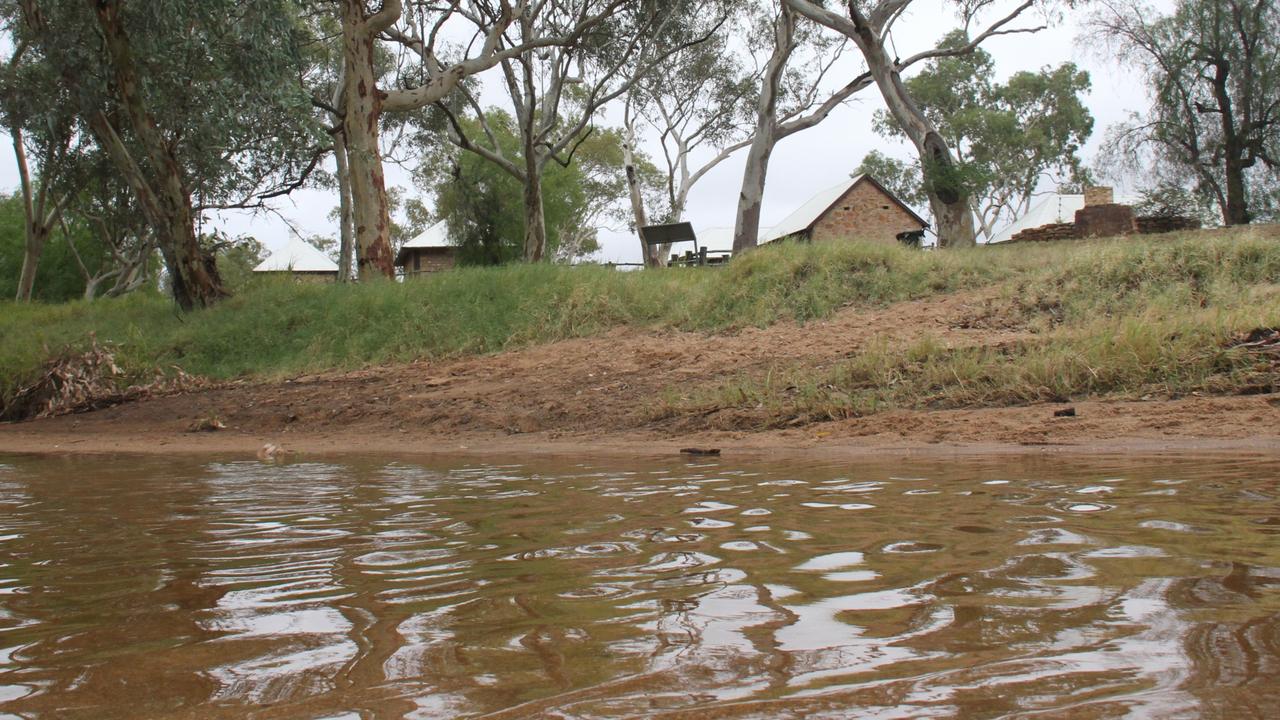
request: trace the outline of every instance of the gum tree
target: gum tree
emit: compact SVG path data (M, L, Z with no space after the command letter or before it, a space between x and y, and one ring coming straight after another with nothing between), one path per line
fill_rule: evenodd
M27 41L18 40L0 78L0 113L12 142L24 217L24 235L23 258L15 297L19 302L31 299L38 267L46 246L76 191L76 167L84 154L86 145L69 94L46 64L41 63ZM7 20L11 27L18 19L11 15Z
M510 199L522 194L523 184L516 176L478 154L448 144L443 150L426 154L429 159L418 167L415 179L419 187L434 196L437 216L448 222L450 236L460 245L462 261L471 264L497 264L523 259L525 216L523 205ZM546 199L544 210L547 234L547 260L567 263L598 250L597 232L609 222L627 220L623 202L628 190L620 170L623 163L622 135L617 129L603 128L589 134L576 149L571 164L550 163L542 179ZM507 112L492 109L483 123L468 117L460 120L469 135L487 135L516 166L522 165L523 142L517 120ZM642 155L637 162L647 192L653 191L658 170Z
M839 4L842 10L837 12L811 0L783 0L789 8L809 19L840 32L854 43L862 55L870 78L878 88L890 115L915 148L925 173L925 189L937 227L939 245L945 247L974 245L975 233L972 211L972 192L958 166L954 150L908 90L903 80L903 71L913 64L932 57L957 56L971 52L987 39L997 35L1035 32L1044 29L1044 25L1017 27L1011 25L1035 5L1035 0L1022 0L963 45L949 48L937 47L901 60L889 47L893 30L907 15L914 0L848 0ZM979 15L999 0L959 0L955 3L966 28L975 23Z
M760 214L771 155L778 142L794 134L819 124L850 97L870 84L870 77L863 74L830 93L823 90L824 80L844 51L845 43L823 34L820 27L803 19L792 7L781 0L766 0L752 7L750 48L766 57L760 65L749 146L736 213L733 248L735 254L755 247L758 243Z
M176 302L185 310L210 305L226 295L211 248L203 240L198 226L208 210L255 207L302 185L317 163L326 142L298 78L306 72L299 44L298 9L289 0L204 0L200 2L117 0L19 0L15 40L29 46L70 91L78 117L131 190L162 254Z
M458 0L445 3L411 0L382 0L374 4L363 0L329 0L337 5L343 40L342 132L349 172L352 225L359 252L360 278L395 277L390 239L390 219L379 135L383 113L414 113L446 99L467 79L530 50L566 45L613 14L627 0L597 0L590 2L567 0ZM417 59L396 77L396 87L379 87L375 48L384 41L402 49ZM534 32L511 42L507 32L532 13L556 12L561 22L536 27Z
M1280 178L1280 9L1273 0L1180 0L1171 15L1163 15L1137 0L1109 0L1092 20L1095 35L1109 44L1118 60L1139 65L1143 70L1151 100L1149 111L1114 129L1108 142L1111 153L1146 171L1155 185L1180 186L1191 180L1199 194L1217 205L1226 225L1250 223L1261 212L1278 212L1275 187Z
M971 190L971 208L976 219L978 232L989 239L1000 220L1013 220L1026 212L1036 191L1044 182L1060 186L1080 184L1084 174L1078 152L1091 133L1093 120L1080 95L1089 89L1089 76L1070 62L1055 68L1016 72L1004 83L994 81L994 59L980 47L965 55L934 59L906 82L904 87L953 150L959 170ZM908 187L902 197L928 206L923 174L919 161L904 163L877 153L864 160L864 165L890 188L901 182ZM875 114L875 130L885 138L905 137L892 116L882 109ZM969 42L962 30L947 35L939 47L961 47Z
M527 49L500 61L502 85L509 103L508 114L514 119L520 141L518 156L505 152L472 88L462 89L467 105L482 131L470 134L454 109L442 103L438 106L448 117L449 137L457 146L498 166L521 183L525 214L524 260L535 263L547 257L547 238L542 180L552 163L569 166L578 148L590 138L596 118L605 106L628 94L641 79L665 66L672 55L708 40L724 18L701 1L681 0L677 2L634 2L625 4L574 41L543 49ZM522 15L513 29L513 42L527 46L535 39L588 13L599 0L568 0L560 8L548 3Z
M726 5L728 20L706 38L670 55L648 75L640 78L626 95L623 117L625 178L630 192L631 213L647 266L662 266L669 248L647 245L637 231L648 223L649 212L663 206L658 213L662 221L675 222L684 218L690 192L699 181L737 151L750 145L751 111L759 77L759 68L744 60L740 47L745 43L740 2ZM666 197L650 199L647 209L643 167L642 135L646 128L651 131L643 140L650 141L654 135L661 152ZM680 23L682 33L700 32L696 23ZM702 3L699 13L717 12L715 3Z

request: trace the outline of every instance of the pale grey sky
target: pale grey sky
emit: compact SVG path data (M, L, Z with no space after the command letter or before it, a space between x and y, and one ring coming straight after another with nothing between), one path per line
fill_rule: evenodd
M835 111L823 124L781 142L772 156L763 210L763 225L772 225L821 190L838 183L856 168L864 155L874 148L898 157L909 157L908 146L888 142L871 132L871 115L883 104L872 86ZM1000 77L1072 60L1090 73L1093 85L1086 102L1095 117L1094 136L1083 152L1087 163L1091 162L1104 129L1131 111L1143 109L1147 101L1136 72L1129 71L1081 46L1078 42L1085 10L1068 11L1059 24L1033 35L1014 35L991 38L984 46L994 57ZM337 203L335 191L305 190L274 203L275 213L226 213L210 222L232 234L251 234L272 248L283 247L294 228L303 235L337 233L327 214ZM745 155L741 152L709 173L692 191L687 216L697 229L732 226ZM959 23L942 0L918 0L898 25L896 39L901 56L926 48ZM603 231L600 260L635 263L640 257L639 243L630 233ZM11 149L0 155L0 187L10 191L18 185ZM862 70L855 51L832 78L833 85ZM407 171L391 165L387 173L389 182L414 193ZM1157 0L1156 6L1165 11L1172 6L1172 0ZM656 156L661 151L654 143L645 150ZM1008 2L996 2L996 10L1013 6Z

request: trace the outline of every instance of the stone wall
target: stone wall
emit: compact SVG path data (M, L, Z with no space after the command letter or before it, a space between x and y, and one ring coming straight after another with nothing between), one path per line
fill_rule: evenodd
M1111 237L1129 235L1138 232L1132 208L1128 206L1114 203L1090 205L1086 199L1086 206L1075 213L1074 224L1080 237L1086 238L1097 237Z
M455 248L424 248L422 249L412 249L406 263L405 271L408 276L437 272L452 269L456 264Z
M1008 242L1038 242L1082 239L1088 237L1098 237L1102 235L1086 235L1078 223L1056 223L1024 230L1012 236ZM1134 230L1126 234L1155 234L1186 230L1197 229L1202 225L1197 219L1181 216L1145 216L1132 218Z
M1032 242L1066 240L1099 237L1114 237L1135 234L1151 234L1200 228L1199 220L1183 216L1157 216L1135 217L1131 206L1114 203L1112 187L1102 186L1087 186L1084 190L1084 208L1076 212L1072 223L1055 223L1024 230L1012 236L1008 242Z
M1055 223L1024 230L1012 236L1008 242L1038 242L1060 240L1078 239L1080 236L1074 223Z
M921 230L921 224L897 203L885 195L871 182L863 180L854 185L813 227L811 239L816 242L855 240L865 240L888 244L898 244L897 235L904 232Z
M1201 222L1197 219L1185 216L1172 215L1174 216L1149 216L1139 217L1135 219L1139 234L1153 234L1189 230L1201 228Z

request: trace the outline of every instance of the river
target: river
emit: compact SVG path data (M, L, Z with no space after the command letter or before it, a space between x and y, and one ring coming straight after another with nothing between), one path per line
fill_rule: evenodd
M1280 478L1274 458L1011 458L834 464L681 459L490 462L369 458L276 464L215 458L69 457L0 457L0 718L718 718L1279 717L1280 702Z

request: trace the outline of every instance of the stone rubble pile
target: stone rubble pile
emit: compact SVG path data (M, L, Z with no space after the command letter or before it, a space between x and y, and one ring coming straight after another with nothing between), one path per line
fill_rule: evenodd
M1131 206L1114 203L1110 187L1091 187L1085 189L1085 207L1076 212L1073 223L1053 223L1027 229L1013 235L1008 242L1039 242L1082 239L1086 238L1124 236L1135 234L1155 234L1200 228L1200 221L1187 216L1173 215L1135 217Z

